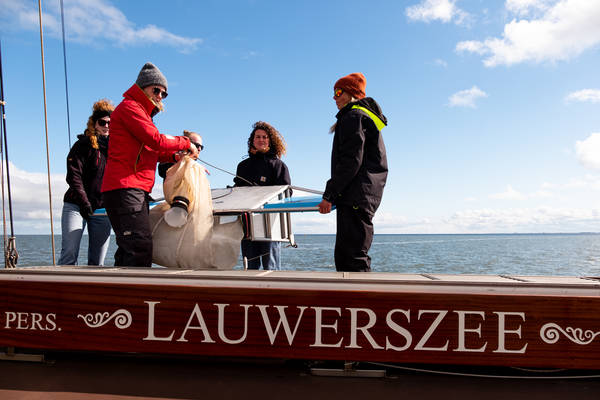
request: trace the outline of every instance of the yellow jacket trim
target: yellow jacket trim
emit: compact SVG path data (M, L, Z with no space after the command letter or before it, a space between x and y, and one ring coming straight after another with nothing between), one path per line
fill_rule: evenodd
M364 107L356 105L355 105L351 107L353 108L351 109L358 109L364 112L372 119L376 126L379 131L380 131L386 126L384 122L375 114L371 111Z

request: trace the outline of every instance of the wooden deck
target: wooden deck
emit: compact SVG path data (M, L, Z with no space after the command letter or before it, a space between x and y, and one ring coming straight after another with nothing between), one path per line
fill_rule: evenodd
M313 376L302 363L277 360L252 360L200 358L122 356L84 353L49 354L45 363L0 362L0 400L89 400L240 399L330 400L337 399L408 399L431 400L447 399L526 400L538 399L551 400L597 400L600 389L600 378L575 379L561 378L561 373L527 374L506 368L494 369L478 367L452 368L453 373L465 371L465 375L442 375L390 369L386 378L373 379L363 378L337 378ZM487 378L469 377L468 372L491 375ZM515 379L497 378L501 375L521 376Z
M127 353L317 360L349 360L400 363L600 369L600 277L540 277L526 276L305 272L283 271L230 271L224 272L154 269L71 267L29 267L12 270L0 270L0 346L46 350L74 350Z

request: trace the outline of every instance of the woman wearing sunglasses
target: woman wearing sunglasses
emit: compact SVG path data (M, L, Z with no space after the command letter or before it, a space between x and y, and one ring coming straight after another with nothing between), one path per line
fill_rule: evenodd
M330 130L334 134L331 161L331 178L327 181L323 198L319 206L319 211L324 214L331 212L332 205L336 205L336 227L337 231L334 258L337 271L358 272L370 272L371 259L368 254L372 241L374 230L372 220L376 211L380 204L386 182L388 171L386 151L381 131L387 124L387 120L377 102L372 97L366 97L366 77L361 73L352 73L337 80L333 87L334 91L333 98L339 111L336 115L337 121Z
M198 155L198 150L187 137L166 135L159 132L152 119L158 113L163 110L163 101L167 96L167 80L160 70L151 63L146 63L139 72L136 82L124 94L124 99L116 108L111 117L111 137L105 174L102 186L103 198L106 210L116 237L118 248L115 254L115 266L152 267L152 239L149 218L149 195L154 185L157 163L171 161L174 153L185 150L195 159Z
M238 164L236 175L234 179L235 186L243 186L256 185L261 186L284 185L290 185L291 181L287 166L280 158L287 151L282 135L271 125L262 121L258 121L253 125L253 129L248 139L248 153L249 157ZM263 270L281 269L281 262L280 258L281 242L252 241L244 238L241 243L242 255L248 259L248 269L259 269L262 261Z
M108 248L111 225L107 216L93 216L94 209L103 207L100 191L106 162L110 120L114 106L107 100L99 100L93 106L93 114L88 118L87 127L72 147L67 158L67 175L66 179L69 187L64 196L64 202L61 221L62 229L62 244L59 265L76 265L78 259L81 237L87 225L88 233L88 265L103 265Z
M170 162L161 162L158 166L158 173L161 178L165 179L166 177L167 170L177 162L184 153L179 153L173 154L173 160ZM198 133L186 130L183 131L183 136L188 137L193 145L197 148L198 152L202 151L204 148L202 137Z

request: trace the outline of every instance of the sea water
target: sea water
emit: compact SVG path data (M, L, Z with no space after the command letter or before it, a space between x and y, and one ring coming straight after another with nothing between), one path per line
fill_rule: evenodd
M471 274L550 275L600 276L600 234L594 233L574 234L485 234L463 235L456 234L434 235L375 235L369 254L372 258L372 271L377 272ZM333 252L336 235L296 235L297 248L282 246L282 270L298 270L335 271ZM52 241L50 235L19 235L16 240L19 257L18 266L33 266L52 265ZM87 263L87 236L83 235L78 263L83 266ZM115 239L112 235L105 265L114 265ZM54 239L56 261L60 256L61 237L57 234ZM240 269L242 264L240 259L235 268Z

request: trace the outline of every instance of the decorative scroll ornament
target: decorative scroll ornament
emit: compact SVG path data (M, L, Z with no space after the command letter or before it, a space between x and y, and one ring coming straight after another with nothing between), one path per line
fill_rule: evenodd
M97 328L102 326L114 319L115 326L120 329L126 329L131 325L132 321L132 317L130 312L124 309L119 309L111 315L107 312L98 312L94 314L91 313L83 315L78 313L77 317L82 319L88 327L93 328Z
M554 323L546 323L540 330L540 336L545 343L552 344L556 343L560 337L560 333L573 342L580 345L586 345L590 343L598 336L600 336L600 331L594 332L591 330L585 330L578 328L568 327L564 329Z

